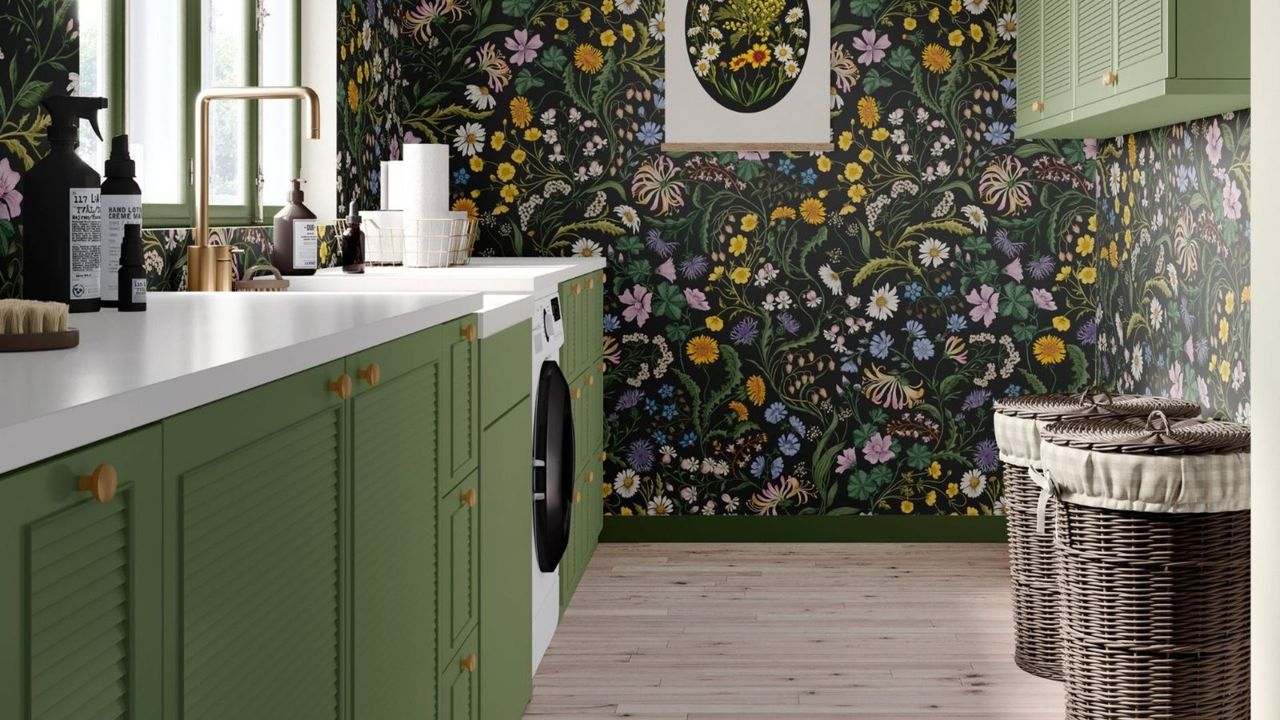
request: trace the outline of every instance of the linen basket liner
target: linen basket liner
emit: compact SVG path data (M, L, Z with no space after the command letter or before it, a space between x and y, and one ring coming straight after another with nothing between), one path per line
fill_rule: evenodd
M1161 412L1154 412L1147 418L1070 420L1049 425L1043 433L1040 452L1043 475L1060 501L1097 508L1148 513L1216 513L1248 510L1250 506L1250 428L1236 423L1210 420L1183 420L1172 424Z
M1167 398L1131 394L1113 395L1097 389L1092 389L1080 394L1052 393L1020 396L994 402L995 435L1001 458L1004 462L1031 467L1038 465L1040 458L1040 434L1048 424L1059 421L1095 417L1146 416L1157 409L1172 418L1194 418L1200 414L1200 407L1195 403Z

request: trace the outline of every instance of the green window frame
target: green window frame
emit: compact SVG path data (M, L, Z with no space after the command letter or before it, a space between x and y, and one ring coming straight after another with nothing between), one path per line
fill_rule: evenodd
M181 189L182 202L174 204L144 203L144 226L150 228L189 228L195 226L194 188L195 119L194 104L201 87L202 52L207 39L202 30L202 0L173 0L181 4L184 38L173 44L179 55L174 59L183 64L180 117L183 127L181 147L172 149L187 160L188 175ZM248 103L245 137L247 141L243 176L251 181L245 191L245 203L238 205L210 205L210 223L215 227L265 224L283 206L284 188L265 189L261 187L261 111L256 101L236 101ZM128 25L127 0L110 0L106 37L110 47L110 75L106 83L111 97L110 124L113 132L127 132L129 127L128 51L131 40ZM245 5L246 31L246 73L250 85L261 84L263 39L262 34L263 0L212 0L216 2L241 2ZM302 0L291 0L294 20L290 75L296 85L301 77ZM301 163L300 109L291 106L291 139L295 161ZM267 198L275 200L268 205Z

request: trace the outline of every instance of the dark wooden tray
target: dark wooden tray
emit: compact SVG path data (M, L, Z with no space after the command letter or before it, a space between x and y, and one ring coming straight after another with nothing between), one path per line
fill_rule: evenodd
M7 352L29 352L65 349L76 347L79 343L79 331L73 328L62 332L9 335L0 335L0 353Z

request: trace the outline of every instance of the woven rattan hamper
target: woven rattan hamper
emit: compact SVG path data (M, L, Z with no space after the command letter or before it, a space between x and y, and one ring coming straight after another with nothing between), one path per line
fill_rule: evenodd
M1250 651L1249 428L1234 423L1198 420L1171 422L1158 412L1148 419L1067 421L1049 426L1042 435L1041 457L1060 505L1054 535L1059 564L1067 719L1072 720L1246 720L1249 716Z
M1025 671L1050 680L1063 680L1057 573L1051 530L1057 502L1044 493L1037 469L1040 458L1040 431L1051 422L1094 417L1145 417L1154 410L1162 410L1168 417L1187 418L1199 416L1200 407L1193 403L1157 397L1130 395L1111 395L1097 390L1079 394L1038 394L1010 398L995 403L995 434L1003 463L1015 629L1015 663Z

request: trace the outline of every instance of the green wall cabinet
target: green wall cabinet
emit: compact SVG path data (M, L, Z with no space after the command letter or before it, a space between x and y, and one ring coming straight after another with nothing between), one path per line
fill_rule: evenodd
M95 720L118 719L143 720L160 717L161 622L160 617L161 479L160 428L150 426L27 468L0 479L0 653L0 718Z
M1111 137L1248 107L1249 103L1249 1L1239 0L1019 0L1017 135L1026 138Z

